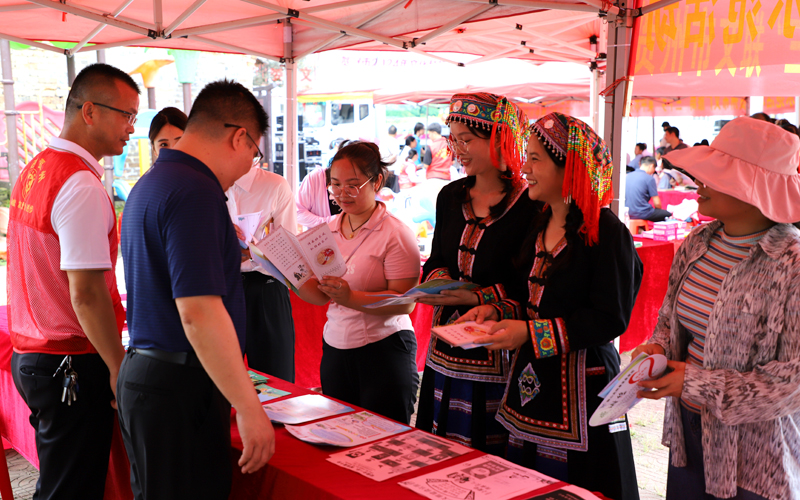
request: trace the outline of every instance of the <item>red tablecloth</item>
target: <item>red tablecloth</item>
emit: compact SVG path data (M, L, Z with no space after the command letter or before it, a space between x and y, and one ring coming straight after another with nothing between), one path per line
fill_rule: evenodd
M658 311L661 306L667 290L669 272L676 247L673 242L660 242L634 236L634 240L644 244L636 250L644 266L642 283L632 313L630 322L627 330L620 338L620 352L630 351L652 336L658 315Z
M696 200L700 196L694 191L666 190L659 190L658 193L661 203L662 208L666 209L667 205L679 205L683 200L688 199Z
M322 333L326 318L327 306L318 306L307 303L292 292L291 297L292 313L295 329L295 383L302 387L320 387L319 369L322 355ZM433 307L428 305L418 304L410 315L417 340L417 353L416 357L418 370L423 371L430 337L430 330L432 325Z

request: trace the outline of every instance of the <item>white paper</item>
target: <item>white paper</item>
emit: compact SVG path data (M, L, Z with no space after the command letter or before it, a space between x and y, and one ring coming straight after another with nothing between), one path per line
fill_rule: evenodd
M458 444L452 441L420 431L415 431L409 433L374 442L364 446L336 453L329 457L328 461L377 481L382 481L430 465L444 461L473 451L469 448Z
M524 468L495 456L487 455L482 457L398 483L402 486L430 499L437 500L467 499L474 500L506 500L526 493L530 493L556 482L556 480L532 470Z
M489 331L495 323L493 320L485 321L481 324L471 321L432 328L431 332L435 335L454 347L460 347L464 349L469 349L489 344L475 344L474 339L489 335Z
M589 420L589 426L597 426L607 424L623 415L642 399L636 397L636 393L641 389L637 382L658 378L663 374L667 366L667 358L661 354L646 355L642 353L626 367L598 395L605 398Z
M319 280L324 276L335 276L340 277L344 275L346 271L346 264L339 250L328 224L321 224L301 234L298 238L301 248L314 273Z
M300 288L314 273L305 258L295 236L282 227L280 227L255 244L256 247L281 273L294 287Z
M271 421L287 424L297 424L344 413L354 410L352 408L341 404L323 396L314 394L315 395L303 395L262 406L264 409Z
M254 213L242 214L233 216L234 223L241 229L244 234L244 245L250 243L257 230L259 224L261 220L262 211Z
M288 432L299 439L307 442L332 445L345 447L356 446L380 439L409 430L409 427L366 412L360 412L302 426L285 426Z

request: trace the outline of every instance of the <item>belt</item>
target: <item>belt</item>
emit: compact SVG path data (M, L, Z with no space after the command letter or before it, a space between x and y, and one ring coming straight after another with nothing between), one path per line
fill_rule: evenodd
M152 349L130 348L129 352L165 362L192 367L202 368L202 365L194 352L170 352L157 349Z

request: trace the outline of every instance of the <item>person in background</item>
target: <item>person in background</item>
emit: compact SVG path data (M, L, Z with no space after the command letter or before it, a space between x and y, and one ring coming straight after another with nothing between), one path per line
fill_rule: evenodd
M537 120L527 147L527 160L522 170L528 181L528 197L539 202L530 232L520 255L520 270L529 293L524 316L505 321L494 307L480 305L463 316L462 320L502 320L490 328L491 335L475 338L474 343L490 343L486 348L496 352L505 349L516 350L506 388L496 419L510 432L507 460L617 500L639 499L639 495L628 422L625 416L607 425L588 427L588 420L603 400L597 394L619 373L620 359L612 341L626 331L644 270L628 229L607 206L612 201L612 161L604 141L583 121L558 113L551 113Z
M410 150L417 151L418 142L417 138L412 135L408 135L404 140L404 144L400 152L399 161L406 161L410 154ZM417 152L417 158L419 153Z
M413 134L416 140L416 149L418 154L417 161L418 166L421 162L423 157L422 142L422 135L425 131L425 127L423 123L417 122L414 127Z
M634 150L635 156L628 165L628 167L632 167L634 170L640 168L640 162L643 156L648 156L647 151L647 145L644 143L636 143Z
M762 112L758 112L750 116L752 118L770 123L775 123L775 120L768 115L767 113Z
M341 209L338 204L328 190L330 183L330 167L325 168L318 168L309 173L302 182L297 192L296 198L297 222L307 228L312 228L324 223L330 222L334 216L340 213Z
M226 204L225 191L262 158L254 137L261 137L267 128L267 116L258 100L244 86L226 79L208 84L195 99L184 135L174 149L163 149L153 169L136 183L127 201L121 229L126 282L130 347L121 367L117 385L120 427L131 464L131 485L135 499L185 498L228 499L231 487L231 406L236 410L236 422L244 445L238 464L244 474L261 469L275 452L275 434L256 394L243 361L246 317L240 270L241 252Z
M36 499L103 499L116 407L117 376L125 353L120 338L126 315L118 292L115 271L119 246L114 207L100 179L104 168L98 163L102 157L120 155L134 128L139 106L139 88L128 74L105 64L92 64L78 74L67 97L64 126L58 136L24 168L11 194L8 233L8 326L12 347L11 370L15 386L31 412L29 420L34 430L40 469L34 495ZM68 401L64 383L74 371L81 380L74 400Z
M668 144L666 140L666 133L669 128L671 128L671 125L670 125L668 121L662 122L662 129L664 133L664 137L663 135L659 142L659 147L665 148L669 145Z
M173 148L182 135L187 123L187 117L185 113L174 107L166 107L157 113L153 118L151 122L148 135L151 145L151 165L157 160L160 150L166 148Z
M431 253L423 269L424 280L451 279L479 284L475 290L454 290L417 301L435 306L434 326L452 323L475 305L492 304L507 318L527 300L527 288L513 263L526 235L526 230L533 217L535 203L527 197L527 186L518 172L523 162L524 145L527 134L527 118L522 110L503 96L485 93L453 95L447 123L450 127L449 145L466 169L467 176L444 186L437 200L436 223ZM467 350L451 346L433 336L429 344L416 424L418 428L495 455L504 455L509 433L494 419L509 375L510 351L490 351L480 347Z
M378 145L366 142L344 143L332 160L330 190L343 210L329 224L337 244L347 262L347 272L342 277L324 276L321 281L311 278L300 289L298 295L308 302L318 305L329 304L323 335L323 351L320 372L323 393L332 397L407 424L413 413L419 379L416 364L416 340L409 314L413 309L414 303L374 308L364 307L381 299L372 294L402 294L419 284L420 254L415 237L410 228L390 213L382 202L375 200L387 173L386 163L382 161Z
M416 166L417 152L414 148L410 149L399 174L398 175L400 189L405 190L409 189L424 181L417 176Z
M432 200L436 198L443 187L450 182L451 178L450 168L453 162L452 154L448 148L446 139L441 135L442 129L441 124L433 122L427 128L429 140L422 163L426 171L426 181L425 185L428 197Z
M295 332L289 290L285 285L276 279L255 270L255 265L249 258L249 250L245 250L241 266L241 272L246 308L246 333L245 352L249 367L293 383L295 378L294 352ZM265 226L265 231L282 227L292 234L297 232L296 209L294 198L288 183L284 177L267 171L258 166L253 166L248 173L236 180L226 193L228 210L233 218L237 215L261 212L260 226ZM237 236L244 241L244 235L237 225ZM257 240L264 237L263 233L254 235Z
M677 250L670 272L669 284L652 338L632 352L667 355L669 371L659 379L640 383L639 398L666 399L662 443L670 449L666 494L667 500L686 500L731 498L742 500L795 498L800 480L800 390L800 231L790 223L800 220L800 176L798 172L800 138L765 121L744 117L728 122L710 146L670 153L670 161L696 178L700 214L717 219L694 230Z
M665 149L665 155L672 151L684 149L690 147L684 143L680 138L680 130L676 127L670 127L665 134L665 138L668 144L668 145Z
M640 168L626 175L625 190L625 205L629 210L630 219L642 219L655 222L662 221L671 216L670 212L661 208L661 202L658 193L657 184L654 177L655 167L655 159L651 157L644 157Z

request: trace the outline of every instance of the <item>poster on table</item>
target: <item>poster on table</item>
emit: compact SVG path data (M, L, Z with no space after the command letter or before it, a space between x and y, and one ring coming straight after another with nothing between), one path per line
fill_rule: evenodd
M264 410L267 414L271 421L286 424L299 424L352 411L354 409L344 405L323 396L314 394L316 395L303 395L263 406Z
M582 488L572 485L568 485L561 488L542 494L534 495L526 500L601 500L597 496Z
M346 447L356 446L410 430L410 427L394 422L367 412L360 412L302 426L286 426L287 431L298 439L306 442Z
M532 470L524 468L495 456L487 455L482 457L398 483L402 486L432 500L450 500L459 499L482 500L507 500L526 493L531 493L557 482L556 480Z
M430 465L442 462L465 454L473 450L449 440L420 431L415 431L409 433L374 442L367 445L336 453L329 457L328 461L377 481L382 481Z

